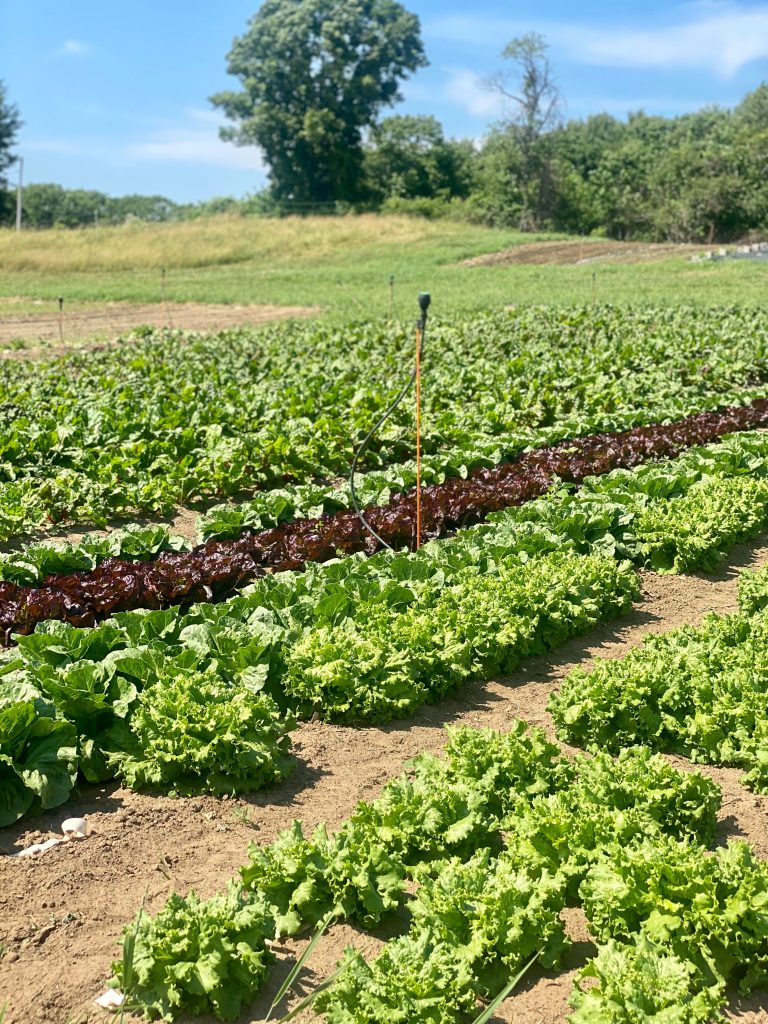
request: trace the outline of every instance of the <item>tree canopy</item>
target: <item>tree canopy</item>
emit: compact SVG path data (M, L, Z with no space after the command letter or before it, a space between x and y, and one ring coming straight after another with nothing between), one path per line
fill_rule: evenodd
M240 79L242 90L219 93L210 99L236 124L222 130L222 137L243 145L259 145L268 166L275 198L309 204L359 200L363 191L363 131L373 125L381 109L400 99L399 84L409 73L426 64L418 18L393 0L266 0L242 36L236 38L228 57L228 72Z
M377 200L392 198L466 197L471 189L474 151L471 143L446 140L440 123L435 117L398 115L382 119L371 131L365 147L365 181L372 197Z
M7 172L16 159L13 150L18 132L22 124L19 113L18 108L9 101L4 83L0 79L0 213L2 211L4 196L4 190L8 185Z

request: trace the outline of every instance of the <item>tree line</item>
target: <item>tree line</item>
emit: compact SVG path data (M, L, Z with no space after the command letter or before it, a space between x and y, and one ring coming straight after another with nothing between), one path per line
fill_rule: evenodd
M512 40L501 53L501 68L485 82L499 97L503 112L480 142L447 138L437 118L383 114L401 99L400 83L426 63L418 18L395 0L265 0L229 53L228 70L241 87L210 97L230 122L221 135L238 146L258 145L269 169L268 188L240 200L220 198L197 204L178 204L161 196L113 198L87 190L66 190L51 184L30 185L25 194L25 224L36 227L120 223L132 218L161 221L228 212L259 215L356 210L384 210L453 217L524 230L553 230L629 239L720 242L768 228L768 85L762 84L733 109L711 107L670 119L635 111L623 119L604 114L567 120L545 39L534 33ZM1 203L20 118L0 85L0 217L11 219L10 192Z

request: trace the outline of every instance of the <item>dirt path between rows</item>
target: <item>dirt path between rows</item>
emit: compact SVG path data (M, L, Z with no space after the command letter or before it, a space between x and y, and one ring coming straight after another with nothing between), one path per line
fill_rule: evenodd
M519 264L528 265L582 265L597 262L643 263L659 261L681 256L688 257L707 251L707 246L695 244L626 242L610 240L577 239L564 241L551 241L524 243L506 250L480 255L460 261L459 266L466 267L498 266Z
M73 343L90 339L110 339L143 325L198 331L216 331L238 326L257 326L274 320L313 316L320 312L319 307L289 307L270 305L236 305L193 303L174 303L135 304L124 302L106 302L93 309L71 313L65 311L61 324L57 313L53 312L0 316L0 346L21 340L27 347L0 352L2 358L37 358L70 352L75 347L84 347Z
M768 537L758 542L735 550L727 566L716 576L675 577L643 574L643 598L629 614L561 647L555 656L532 660L513 676L466 688L457 698L423 710L411 720L380 728L349 728L306 722L295 734L296 773L287 783L239 800L151 798L112 786L90 787L64 807L0 832L0 854L9 854L56 831L65 817L87 813L94 834L82 842L65 844L36 859L0 857L0 1003L8 1001L7 1024L84 1024L108 1019L91 1002L104 988L120 929L134 915L146 892L146 909L156 911L173 888L184 892L192 886L205 897L222 888L244 860L248 842L268 843L297 816L310 828L323 821L336 828L353 810L357 800L375 798L385 781L400 772L406 760L423 750L440 750L446 722L504 730L515 716L554 732L545 708L549 694L573 665L586 665L596 656L621 656L650 634L685 623L698 623L708 610L726 613L736 610L738 572L745 567L768 564ZM564 974L532 971L526 984L502 1006L493 1021L511 1024L565 1024L573 973L594 952L581 914L569 911L567 923L575 942ZM768 857L768 797L754 796L740 785L738 770L705 768L724 790L718 840L745 837L761 856ZM308 987L329 973L346 943L352 942L371 955L393 931L367 936L344 924L331 929L317 946L304 980ZM762 993L733 1005L729 1019L745 1024L768 1024L768 995ZM240 1023L261 1021L284 974L277 964L268 988Z

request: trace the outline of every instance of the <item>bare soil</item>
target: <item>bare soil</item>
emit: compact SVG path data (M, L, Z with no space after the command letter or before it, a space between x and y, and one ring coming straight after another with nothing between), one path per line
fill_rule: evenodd
M31 358L71 351L75 343L95 339L112 339L142 325L200 331L214 331L244 325L259 325L273 320L318 315L319 307L288 307L268 305L232 305L193 303L173 303L137 304L122 302L105 302L88 310L71 313L65 310L61 325L57 313L0 315L0 345L8 345L16 341L25 342L26 348L9 349L0 353L2 358Z
M554 656L532 660L510 677L468 687L454 699L426 708L410 720L383 727L353 728L308 721L295 732L296 771L289 781L241 800L174 799L136 794L113 785L87 787L64 807L0 831L0 885L0 1003L8 1001L6 1024L90 1024L108 1018L91 1003L105 987L120 930L144 900L148 912L157 911L171 890L195 889L205 897L222 888L244 860L248 842L267 844L298 816L310 830L321 821L335 828L350 814L358 800L375 798L386 780L401 772L404 762L422 750L438 751L444 744L445 723L505 729L516 716L554 732L546 707L549 695L574 665L587 665L597 656L620 657L649 635L685 623L698 623L709 610L727 614L737 609L737 575L744 567L768 564L768 537L759 542L738 549L717 576L643 576L643 598L629 614L561 647ZM594 952L583 916L569 910L566 923L574 942L565 971L557 975L533 969L516 994L505 1002L493 1020L498 1024L565 1024L574 973ZM746 838L761 856L768 856L768 798L749 793L740 783L738 770L704 768L724 789L718 842L734 836ZM396 921L374 936L344 924L333 928L320 940L300 981L306 991L329 974L348 942L372 956L404 923ZM65 843L35 859L6 856L57 832L66 817L86 814L93 832L87 839ZM280 983L304 940L287 944L274 967L270 984L240 1023L262 1021ZM729 1019L744 1024L768 1024L768 994L733 1002ZM687 770L692 765L678 757L674 762Z
M634 263L659 261L679 256L689 256L706 251L708 247L702 245L667 243L645 243L595 240L575 240L528 243L494 253L480 255L463 261L458 265L468 267L510 265L517 264L540 265L548 264L569 265L582 265L597 262L611 262Z

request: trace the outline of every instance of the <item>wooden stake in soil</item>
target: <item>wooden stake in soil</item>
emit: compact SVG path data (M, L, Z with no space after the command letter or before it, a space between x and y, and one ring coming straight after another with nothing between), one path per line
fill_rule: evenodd
M416 550L421 546L421 359L427 319L427 313L431 300L430 293L420 293L418 299L421 315L416 327L416 360L414 377L415 381L416 407Z
M415 385L416 407L416 548L420 548L421 540L421 353L423 322L419 322L416 329L416 362Z
M166 321L166 325L168 328L172 328L172 323L166 299L165 285L166 275L166 268L161 268L161 297Z

